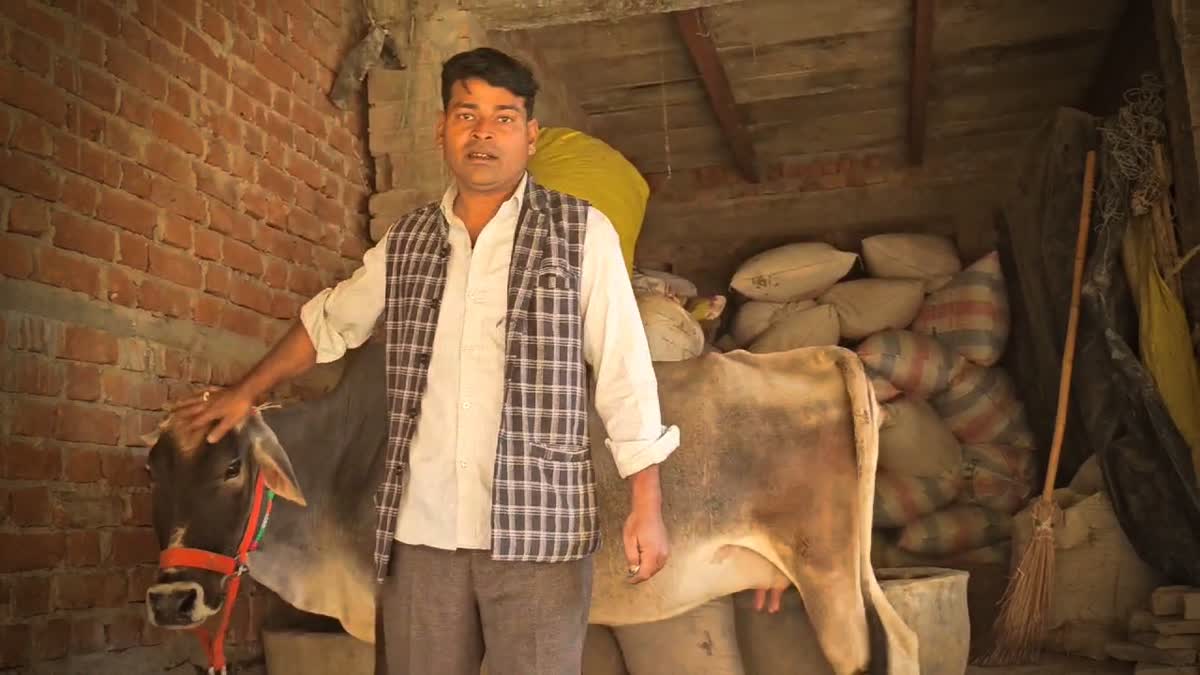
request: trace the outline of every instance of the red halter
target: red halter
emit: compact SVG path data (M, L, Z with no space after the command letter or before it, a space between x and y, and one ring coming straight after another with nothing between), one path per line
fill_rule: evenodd
M246 561L248 552L257 548L267 524L274 499L274 492L266 488L261 473L256 480L251 509L242 539L233 557L193 548L168 548L160 554L159 569L179 567L198 568L222 574L229 583L218 629L214 638L201 626L193 629L209 661L208 674L227 673L227 666L224 653L224 641L240 586L240 579L247 571ZM264 493L266 498L266 510L260 523L259 516L263 511Z

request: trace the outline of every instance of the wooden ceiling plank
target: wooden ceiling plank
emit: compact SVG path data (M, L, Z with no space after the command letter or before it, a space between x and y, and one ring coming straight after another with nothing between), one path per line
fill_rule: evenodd
M908 158L911 165L920 165L924 162L927 111L928 107L930 74L932 66L932 53L934 18L934 0L913 0L913 28L908 125Z
M700 8L674 13L679 33L699 73L712 108L725 137L738 168L748 182L759 183L761 179L752 139L740 117L728 78L718 55L714 41L705 27Z

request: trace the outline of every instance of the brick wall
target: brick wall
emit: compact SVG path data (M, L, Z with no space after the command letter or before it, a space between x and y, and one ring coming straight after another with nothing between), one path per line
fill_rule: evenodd
M156 560L140 436L158 421L164 403L203 383L228 384L277 339L306 297L354 270L364 249L368 185L363 105L343 114L325 100L340 58L360 32L359 3L334 0L70 0L2 0L0 9L0 366L0 669L88 672L160 672L197 653L191 637L160 633L146 625L142 600ZM253 642L253 605L242 606L235 641Z

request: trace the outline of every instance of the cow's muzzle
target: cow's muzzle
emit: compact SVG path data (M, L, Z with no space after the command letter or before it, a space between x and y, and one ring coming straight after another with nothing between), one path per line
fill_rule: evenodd
M157 627L172 629L186 629L195 627L217 612L220 608L209 607L205 602L205 591L199 583L190 581L177 581L166 583L158 583L147 590L147 605L148 620Z

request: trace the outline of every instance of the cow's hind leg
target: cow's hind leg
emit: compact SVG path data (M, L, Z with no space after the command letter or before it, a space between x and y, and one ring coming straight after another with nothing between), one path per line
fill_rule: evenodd
M816 571L801 562L792 569L806 612L827 660L837 675L852 675L866 672L871 659L871 642L869 635L867 616L855 566L847 565L824 571Z

